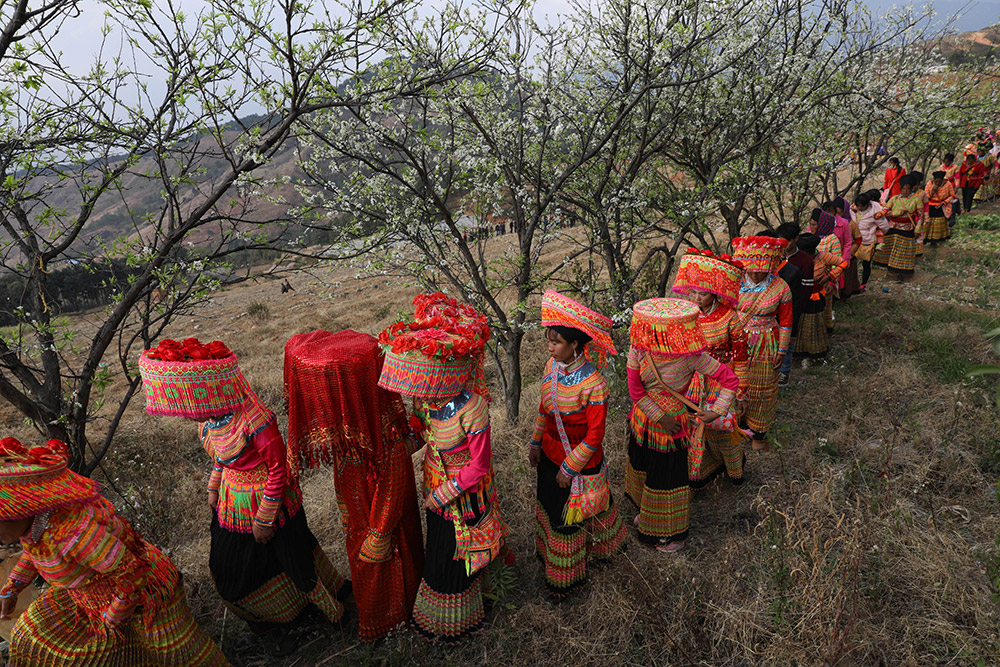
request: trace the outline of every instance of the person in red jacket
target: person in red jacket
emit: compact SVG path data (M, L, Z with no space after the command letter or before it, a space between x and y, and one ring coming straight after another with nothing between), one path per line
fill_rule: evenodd
M962 190L963 206L963 212L967 212L971 210L976 192L982 184L986 174L986 167L974 152L966 157L966 160L959 169L959 184Z
M890 165L885 174L883 187L884 193L883 202L900 193L900 179L906 174L906 170L900 166L899 158L892 156L889 160Z

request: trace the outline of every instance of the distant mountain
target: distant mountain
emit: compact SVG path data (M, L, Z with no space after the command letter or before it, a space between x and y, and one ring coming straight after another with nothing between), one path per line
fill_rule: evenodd
M1000 25L990 27L963 33L942 39L932 45L952 64L959 64L973 60L987 59L993 61L1000 59Z
M964 0L930 0L930 4L938 15L938 19L942 21L955 17L954 28L958 31L975 31L985 26L992 26L1000 21L1000 2L987 1L979 2ZM910 2L899 2L895 0L866 0L866 3L874 14L884 14L896 6L911 5L922 6L926 4L920 0L910 0Z

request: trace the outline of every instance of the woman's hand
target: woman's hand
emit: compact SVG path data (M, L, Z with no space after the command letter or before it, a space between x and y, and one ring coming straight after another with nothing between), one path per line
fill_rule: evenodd
M541 459L541 449L536 447L530 447L528 457L529 462L532 467L537 467Z
M658 424L670 434L677 434L681 429L680 423L671 415L665 415L658 420Z
M721 416L717 413L711 410L698 410L696 414L699 420L706 424L710 424Z
M266 526L259 524L254 520L252 527L252 531L255 541L261 544L266 544L273 538L275 531L274 526Z
M8 597L0 598L0 619L9 620L17 604L18 594L15 592Z
M213 510L217 508L219 497L218 491L208 491L208 504Z
M566 475L564 471L560 469L557 474L556 479L557 482L561 488L566 488L570 486L572 482L572 478Z
M774 366L775 369L779 369L783 363L785 356L784 354L778 354L776 358L776 360Z

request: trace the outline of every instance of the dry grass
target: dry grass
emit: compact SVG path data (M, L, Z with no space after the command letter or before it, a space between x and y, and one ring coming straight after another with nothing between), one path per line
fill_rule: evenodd
M997 561L998 505L993 486L1000 467L1000 430L986 380L963 380L964 367L992 360L981 333L996 315L967 305L948 305L948 282L927 281L916 287L875 290L840 307L830 363L794 373L791 387L783 391L775 437L781 445L768 455L749 454L747 483L738 489L718 480L694 497L690 546L683 555L669 557L643 548L633 540L615 564L593 571L589 585L568 602L555 606L544 600L541 567L533 557L534 475L524 456L538 397L537 377L546 356L537 332L529 333L523 352L527 383L518 425L505 424L499 399L493 406L495 464L504 517L510 525L517 583L489 613L487 631L447 652L404 631L373 645L360 645L354 635L316 631L310 644L283 662L269 659L237 620L224 614L207 571L208 519L203 490L208 464L195 443L192 423L144 417L138 402L132 408L104 470L123 498L115 498L151 540L165 547L183 572L194 612L238 665L442 664L459 665L485 663L745 665L955 665L1000 663L1000 631L988 568ZM222 338L240 355L250 380L266 402L282 406L281 358L287 337L306 330L353 328L375 334L404 308L414 292L375 281L347 282L344 275L319 274L295 281L296 292L279 297L278 282L239 287L217 296L209 309L178 325L175 334ZM339 516L334 508L332 473L322 470L308 473L303 482L309 523L337 566L346 570ZM627 394L621 364L608 373L617 398L610 415L606 445L617 497L621 500ZM269 319L254 322L246 316L248 304L272 294ZM18 417L0 409L0 421L14 425ZM935 270L947 260L924 260L924 270ZM625 518L630 522L635 509L622 502Z

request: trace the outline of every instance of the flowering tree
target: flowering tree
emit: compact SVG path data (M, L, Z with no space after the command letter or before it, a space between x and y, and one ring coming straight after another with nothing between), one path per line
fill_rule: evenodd
M52 46L53 31L75 15L76 2L3 5L7 27L0 41L4 141L0 144L2 202L0 260L9 300L0 306L9 326L0 337L0 394L45 434L68 442L74 468L90 473L108 450L120 419L141 382L134 371L137 357L181 313L218 286L242 278L231 259L240 253L281 243L288 230L283 209L268 207L281 185L264 179L260 170L281 150L305 116L321 110L375 104L420 88L436 76L433 68L399 78L394 89L367 89L361 97L338 83L362 74L374 61L420 40L400 17L414 5L406 0L352 4L341 17L328 14L322 4L285 0L215 0L190 17L171 4L107 0L104 42L90 67L81 73L79 63L68 63ZM104 273L102 293L110 302L99 314L71 324L60 318L57 283L98 270Z
M357 234L368 233L373 255L365 269L412 279L429 290L450 290L488 314L494 334L494 354L510 420L518 416L522 383L521 344L529 326L528 298L559 279L575 258L590 258L598 247L612 265L623 256L621 247L642 238L625 231L630 222L609 213L602 219L616 223L616 236L573 246L560 264L542 265L542 253L574 236L565 224L590 217L612 202L624 210L635 197L618 187L617 169L643 166L663 140L666 123L636 147L630 144L644 121L676 113L654 100L657 90L681 88L716 71L692 66L692 61L702 57L717 29L702 27L715 3L688 2L625 3L607 7L607 15L589 14L581 8L552 28L544 28L514 9L494 12L505 21L502 37L481 68L408 99L344 114L325 114L310 121L313 135L303 169L310 176L305 189L316 209ZM502 223L505 235L489 244L485 234L495 232ZM482 43L474 32L457 41L463 44ZM379 74L358 85L384 85ZM438 60L449 62L451 53L443 48ZM744 2L727 10L738 16ZM594 184L600 191L595 197L586 192ZM322 196L311 194L316 184L323 188Z

